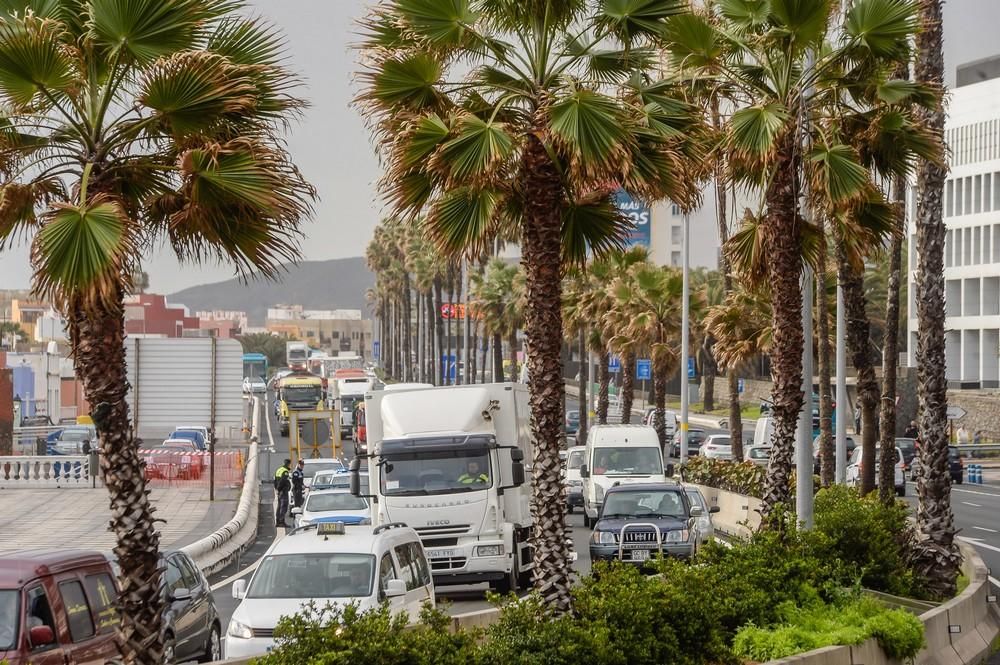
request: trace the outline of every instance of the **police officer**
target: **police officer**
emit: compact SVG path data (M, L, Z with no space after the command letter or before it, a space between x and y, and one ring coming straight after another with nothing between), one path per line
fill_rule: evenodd
M458 479L459 483L468 485L472 484L481 483L485 484L489 482L489 477L487 474L480 471L478 461L473 460L468 462L466 472L461 475Z
M292 495L293 507L301 507L304 502L304 492L305 488L304 481L304 461L301 457L297 463L295 470L291 472Z
M288 493L291 488L290 476L291 460L285 459L283 465L276 470L274 478L274 487L276 495L276 526L281 527L287 527L285 518L289 511L288 498Z

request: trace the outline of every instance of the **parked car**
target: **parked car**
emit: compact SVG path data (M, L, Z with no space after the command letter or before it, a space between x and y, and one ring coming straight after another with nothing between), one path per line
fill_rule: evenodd
M820 452L819 447L820 437L818 436L814 439L813 446L814 468L814 474L819 474L821 469ZM859 447L859 443L852 435L846 435L846 462L848 463L855 450ZM833 442L834 450L834 455L836 455L836 437L834 436Z
M692 507L684 489L676 483L619 484L607 490L602 507L595 524L589 547L592 562L618 560L642 565L655 555L689 559L694 555L699 538L697 522L692 523L690 519L702 516L701 507Z
M689 428L688 433L688 457L693 457L698 456L701 446L709 436L705 430L698 428ZM679 459L681 454L681 435L679 431L674 434L669 455L672 458Z
M291 509L297 526L304 526L326 522L341 522L345 524L371 524L371 507L366 498L353 496L347 489L311 490L306 498L303 506Z
M567 410L565 416L565 433L568 435L575 435L579 429L580 421L580 414L579 410Z
M563 477L566 489L567 512L572 514L576 506L583 506L583 483L580 473L580 467L584 464L586 446L575 446L568 449Z
M170 480L178 479L183 480L199 480L207 467L207 461L197 448L195 443L188 439L168 439L155 446L146 453L146 478L160 478Z
M167 438L173 440L191 440L199 451L204 451L208 450L206 435L200 431L195 429L177 429Z
M905 472L909 472L911 469L912 462L916 455L917 447L917 439L901 437L897 437L895 440L897 448L902 452Z
M49 455L85 455L90 453L91 448L97 441L96 431L93 427L81 426L72 426L61 430L52 442L47 442L47 451Z
M63 665L67 663L84 663L105 662L119 655L115 632L118 621L116 602L118 592L111 565L101 553L66 549L14 551L0 555L0 661L12 665Z
M732 454L731 439L729 435L709 435L700 448L699 454L703 457L710 459L726 460L728 461L732 460Z
M249 582L242 578L233 583L232 594L240 603L231 618L225 637L226 658L243 658L262 655L274 647L274 628L281 617L297 613L308 603L315 602L317 606L357 604L359 611L366 611L386 602L394 613L406 613L411 621L417 619L424 603L435 604L435 595L429 562L417 533L411 528L398 524L346 526L341 523L322 523L294 530L269 548Z
M703 510L701 515L693 518L698 524L696 551L706 542L714 537L714 525L711 515L720 512L719 506L709 506L703 495L696 486L688 485L682 485L686 493L691 507L699 507Z
M962 484L964 473L964 461L958 448L949 445L948 450L949 476L954 484ZM910 471L912 479L915 479L920 472L920 464L919 455L912 458Z
M338 470L329 470L316 473L308 489L308 492L331 489L349 489L351 476L350 472ZM365 471L360 471L359 475L361 486L361 494L365 495L369 494L369 474Z
M850 486L857 486L860 482L862 465L861 460L862 452L862 448L858 447L853 452L846 469L846 483ZM895 468L894 471L894 485L896 494L901 497L905 495L905 477L903 471L903 464L902 453L897 449ZM876 447L875 480L876 487L878 486L879 470L879 447Z
M751 445L744 450L744 460L752 463L757 466L766 467L768 466L771 449L771 445Z
M243 381L243 392L249 394L264 394L267 390L267 385L263 378L257 377L245 377Z
M304 461L304 466L303 470L305 487L308 489L311 485L313 479L316 474L321 471L333 471L346 472L347 468L340 459L333 458L306 458Z
M178 426L175 426L174 431L175 433L180 432L194 431L200 433L203 440L207 443L210 439L210 435L209 428L205 426L185 425Z

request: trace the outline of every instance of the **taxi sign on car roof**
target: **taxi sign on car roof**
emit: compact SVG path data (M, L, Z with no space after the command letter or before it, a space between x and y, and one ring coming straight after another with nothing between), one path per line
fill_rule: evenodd
M342 535L346 533L344 522L322 522L317 525L317 535L323 536L334 535Z

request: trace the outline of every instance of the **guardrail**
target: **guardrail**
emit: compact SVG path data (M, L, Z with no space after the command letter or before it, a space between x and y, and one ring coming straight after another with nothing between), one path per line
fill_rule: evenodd
M244 482L236 512L232 519L213 533L183 548L182 551L189 555L202 570L207 575L225 567L255 541L257 531L260 484L258 478L258 453L259 449L258 434L260 430L260 406L258 398L254 397L251 402L253 409L250 446L244 470Z
M88 488L92 486L90 471L90 461L88 456L18 456L0 457L0 489L19 488Z
M978 452L995 452L1000 451L1000 443L982 443L980 444L954 444L953 447L957 448L961 453Z

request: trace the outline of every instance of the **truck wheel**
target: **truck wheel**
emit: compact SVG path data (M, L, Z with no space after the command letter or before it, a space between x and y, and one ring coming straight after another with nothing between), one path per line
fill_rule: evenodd
M586 511L586 509L584 506L583 520L585 528L591 528L593 525L593 521L589 517Z
M517 567L517 556L515 552L512 568L503 578L495 582L490 583L491 588L500 595L506 595L512 592L516 591L518 578Z
M518 565L518 575L517 580L519 589L522 591L526 591L531 589L533 585L533 569L521 570Z

